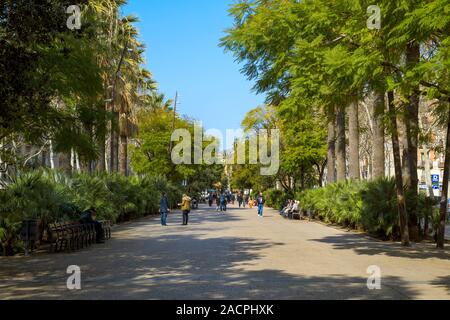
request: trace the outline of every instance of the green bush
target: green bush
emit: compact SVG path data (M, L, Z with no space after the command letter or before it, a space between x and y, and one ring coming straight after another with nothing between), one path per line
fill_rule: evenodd
M117 174L75 174L69 177L59 172L50 170L38 170L34 171L19 173L1 182L3 187L0 191L0 244L3 254L11 254L17 251L16 247L20 245L18 234L22 221L26 219L39 219L41 231L48 222L61 220L65 221L78 220L82 212L92 207L98 208L98 220L106 219L115 222L123 222L142 217L146 215L158 213L161 192L166 192L173 208L181 197L181 189L171 184L163 177L142 176L124 177Z
M280 190L273 189L269 189L263 193L265 200L267 206L273 208L277 210L282 210L283 206L287 199L292 198L292 196L287 193Z
M298 194L297 197L303 210L310 210L314 213L315 217L328 223L333 223L352 228L358 228L385 239L399 239L399 223L395 183L393 179L382 179L374 181L357 183L355 182L350 182L331 184L323 188L308 190ZM436 213L434 207L437 204L432 200L421 194L418 196L418 206L419 218L423 218L427 217L432 225ZM407 204L412 196L407 194Z
M372 182L366 183L365 187L362 191L363 206L362 211L362 223L367 231L382 237L395 239L399 237L399 220L395 181L392 179L383 179Z

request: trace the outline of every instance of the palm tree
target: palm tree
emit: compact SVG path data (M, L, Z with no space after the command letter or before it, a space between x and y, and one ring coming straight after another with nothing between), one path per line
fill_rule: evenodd
M106 114L113 109L112 102L112 88L113 78L117 69L117 58L119 49L119 38L120 18L119 7L125 4L126 0L97 0L90 1L87 5L85 17L93 17L91 23L94 23L99 34L97 38L98 58L98 64L102 71L103 86L105 91L101 111L104 114L103 121L99 122L96 128L96 132L98 144L98 158L96 168L97 171L105 171L107 167L106 162L106 136L108 133L111 140L111 124L108 125Z
M114 150L114 155L117 155L117 170L123 175L128 175L128 139L137 132L136 110L145 100L145 96L138 93L148 91L154 87L154 83L151 79L151 73L140 66L144 63L143 55L144 51L144 46L137 40L138 34L137 30L132 24L138 20L133 16L129 16L122 19L124 38L125 43L118 70L117 77L114 84L114 106L113 113L117 120L118 127L116 132L113 136L111 150Z
M161 94L155 91L153 91L147 98L145 102L144 107L149 109L153 111L156 111L161 109L166 111L170 110L173 104L173 100L170 99L166 100L164 94Z

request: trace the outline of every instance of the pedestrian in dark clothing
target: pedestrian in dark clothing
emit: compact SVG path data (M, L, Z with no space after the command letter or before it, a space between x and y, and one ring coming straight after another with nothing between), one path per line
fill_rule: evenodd
M220 200L220 211L226 211L227 209L227 198L223 195L221 195Z
M262 193L259 193L259 196L257 197L258 213L259 217L263 218L263 212L265 201L265 200Z
M211 194L210 194L208 199L209 205L209 207L212 207L213 202L214 198L215 197Z
M240 208L241 208L243 200L243 198L241 194L238 194L237 199L239 207Z
M163 226L167 226L167 218L170 211L169 206L169 202L166 193L162 193L159 206L160 207L161 221L161 225Z

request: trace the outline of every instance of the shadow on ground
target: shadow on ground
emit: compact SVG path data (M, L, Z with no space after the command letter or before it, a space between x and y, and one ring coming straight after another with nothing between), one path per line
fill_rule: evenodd
M324 238L311 240L322 243L331 244L335 249L342 250L354 250L357 254L373 256L382 254L387 256L414 259L428 259L432 258L446 260L450 259L450 250L437 250L435 246L431 244L412 244L412 246L408 248L403 247L400 243L385 242L377 240L365 235L347 233L334 236L329 236Z
M446 289L449 294L450 294L450 276L444 276L440 277L434 281L433 280L432 285L442 288Z
M0 259L0 299L86 299L90 300L119 299L171 299L180 300L203 299L276 299L412 299L420 294L400 278L392 277L383 277L383 290L368 291L365 277L350 277L342 274L309 277L295 275L279 270L259 268L263 250L270 248L274 251L281 247L281 243L260 240L244 237L212 237L208 231L213 229L217 232L217 223L242 219L238 216L207 214L204 209L193 213L191 218L193 229L180 227L180 214L174 214L169 221L174 224L163 230L158 225L158 219L144 220L118 228L119 236L104 245L71 254L46 255L29 258ZM391 249L386 245L366 242L363 238L351 235L314 240L334 244L337 249L353 249L362 254L378 254L382 253L404 255L403 250L397 252L395 246ZM82 291L68 291L66 284L67 277L66 270L69 265L79 265L82 271Z
M194 236L172 235L159 237L151 241L147 239L133 240L115 240L112 246L103 248L97 255L87 252L62 256L38 262L31 260L13 275L2 268L0 272L0 279L7 279L0 287L0 298L53 299L238 299L405 299L414 297L415 293L399 278L386 278L383 282L393 284L380 291L369 291L366 286L367 279L340 275L325 277L300 277L276 270L247 270L258 265L258 251L277 244L255 241L243 238L198 239ZM69 264L75 264L81 266L83 290L76 292L69 292L65 287L67 276L64 271Z

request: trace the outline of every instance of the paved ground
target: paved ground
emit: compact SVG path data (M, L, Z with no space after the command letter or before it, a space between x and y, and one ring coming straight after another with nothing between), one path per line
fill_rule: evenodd
M0 299L250 299L450 299L450 252L437 252L432 246L422 245L407 249L396 244L379 242L364 236L314 223L284 220L274 211L268 210L264 219L258 219L255 210L232 209L225 215L219 216L205 207L192 214L191 225L187 227L180 226L181 218L178 213L170 217L171 226L162 228L154 217L117 228L112 241L81 252L70 254L45 255L31 258L0 258ZM70 265L79 265L82 271L82 290L75 292L66 289L66 268ZM367 290L367 268L371 265L378 265L382 271L382 290L372 291Z

